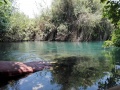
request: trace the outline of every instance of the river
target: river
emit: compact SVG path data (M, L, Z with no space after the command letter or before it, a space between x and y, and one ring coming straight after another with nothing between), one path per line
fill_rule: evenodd
M59 61L63 61L63 63L68 63L65 65L55 66L50 70L45 69L42 71L37 72L29 75L25 77L19 78L16 80L12 80L5 82L1 82L0 85L0 90L94 90L101 89L99 90L110 88L110 87L118 85L120 82L119 80L120 76L120 72L119 68L120 62L120 48L115 47L107 48L102 47L103 43L104 42L39 42L35 41L37 42L24 42L4 43L0 43L0 60L3 61L18 61L22 62L39 61L53 61L57 60Z

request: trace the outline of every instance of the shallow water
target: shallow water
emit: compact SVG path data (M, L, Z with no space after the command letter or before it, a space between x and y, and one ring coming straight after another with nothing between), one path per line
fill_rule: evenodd
M49 61L58 60L60 63L62 60L62 64L55 66L54 66L52 70L45 70L34 73L25 77L20 78L16 80L12 80L7 83L3 84L2 85L3 82L0 83L0 90L85 90L95 90L100 89L100 90L115 86L119 84L119 79L120 73L119 69L120 59L120 48L111 47L106 49L102 47L103 43L104 42L88 42L90 43L85 42L81 43L82 42L21 42L17 43L0 43L0 60L3 61L19 61L23 62L38 61Z

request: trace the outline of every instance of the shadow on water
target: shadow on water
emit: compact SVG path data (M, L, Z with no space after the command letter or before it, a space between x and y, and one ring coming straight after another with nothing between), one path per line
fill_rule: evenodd
M3 87L10 83L14 82L14 83L18 81L20 79L27 77L29 74L25 75L21 75L12 77L3 77L5 76L0 77L0 87ZM1 89L0 88L0 90L1 90ZM2 90L3 90L3 89L2 88ZM6 89L5 88L5 90L6 90ZM9 90L9 89L8 88L8 90Z
M91 86L95 84L98 80L104 76L103 72L105 72L110 71L111 67L109 67L109 65L110 63L103 60L101 63L101 60L94 60L93 58L87 57L67 57L63 58L58 58L54 60L57 60L58 64L53 67L53 69L52 73L53 77L51 83L57 83L61 85L61 90L70 90L74 89L72 90L86 89Z
M76 90L87 89L92 86L95 85L97 86L96 90L97 89L101 90L108 89L115 86L120 85L120 48L113 48L113 50L111 52L107 53L106 52L104 57L98 57L98 59L97 60L91 57L74 57L58 58L54 60L58 62L58 63L57 67L55 64L53 71L52 72L53 78L51 82L53 83L57 83L56 82L61 85L61 90L72 90L72 89ZM106 76L107 76L104 80L102 78Z

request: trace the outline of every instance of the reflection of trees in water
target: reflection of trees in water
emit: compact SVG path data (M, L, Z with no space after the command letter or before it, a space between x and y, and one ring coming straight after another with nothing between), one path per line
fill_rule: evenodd
M0 90L20 90L20 86L19 79L26 77L27 75L26 76L22 75L24 76L20 76L8 77L0 77L0 82L1 80L0 85Z
M114 67L111 71L111 74L109 78L107 78L105 82L99 82L98 84L98 88L99 86L100 90L106 89L116 86L120 84L120 71L115 69Z
M11 60L15 60L13 59L15 58L11 57L10 56L12 48L12 44L10 43L0 43L0 61L7 60L7 61Z
M97 80L103 76L103 72L107 70L108 72L109 68L108 67L109 65L110 64L104 61L104 64L98 60L94 60L93 58L85 57L68 57L66 58L60 58L56 59L58 63L58 65L56 66L54 66L54 68L52 72L53 76L52 83L57 83L61 85L62 86L61 90L69 90L73 88L77 90L78 89L80 88L78 87L83 87L83 89L85 89L89 86L93 85Z
M54 60L56 60L58 64L53 66L52 77L51 83L55 83L60 85L61 86L61 90L71 90L71 89L75 90L79 89L81 90L80 87L84 89L85 89L89 86L91 86L96 83L100 79L104 76L103 72L111 72L111 76L108 78L107 78L105 82L101 81L98 84L98 88L101 90L105 90L103 89L109 88L113 86L115 86L119 84L118 82L120 79L120 71L114 68L116 64L119 64L120 66L120 49L115 49L111 52L105 52L105 57L99 57L98 60L94 59L91 57L74 57L58 58ZM1 88L4 90L9 90L9 86L10 87L16 88L16 90L19 90L20 86L18 85L20 85L18 81L11 83Z
M107 53L106 54L105 56L110 59L111 63L113 64L112 67L112 68L110 72L111 74L109 78L107 78L105 82L99 82L99 88L102 89L107 89L115 86L120 85L120 67L119 69L115 67L117 66L115 65L120 65L120 48L114 48L111 52Z
M113 60L115 60L115 64L116 64L120 65L120 48L114 48L111 54Z

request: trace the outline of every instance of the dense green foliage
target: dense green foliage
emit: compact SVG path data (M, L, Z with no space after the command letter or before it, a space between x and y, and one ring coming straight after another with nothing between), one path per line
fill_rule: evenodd
M115 26L116 27L118 27L120 20L120 8L119 10L120 6L120 0L114 0L116 1L110 0L108 1L107 1L105 6L104 9L104 16L108 17Z
M115 46L120 47L120 28L116 30L112 33L112 41Z
M16 12L15 12L11 14L13 15L10 17L10 26L7 34L6 35L6 39L9 39L13 41L18 41L22 40L20 41L25 40L29 40L30 36L29 35L33 34L31 33L32 31L31 32L32 26L32 22L27 16L22 13Z
M9 19L12 13L13 8L12 4L13 0L8 1L10 0L3 0L1 1L0 2L0 32L4 32L8 29L9 25L10 19Z
M49 30L47 30L48 35L46 36L47 38L47 40L52 40L69 41L87 41L104 40L109 39L111 31L111 24L106 20L108 19L102 18L102 11L103 5L97 0L89 0L91 1L85 0L54 0L52 4L52 5L51 9L44 13L40 18L42 18L43 23L38 23L38 25L46 27L47 25L47 28L49 23ZM41 31L46 31L45 28ZM56 30L57 33L52 33ZM50 29L51 25L53 27ZM53 37L50 37L51 36Z
M115 29L112 34L112 39L111 39L114 45L118 47L120 47L120 0L114 0L116 1L110 0L105 2L107 3L106 4L104 8L104 14L103 15L109 19L110 19L110 20L114 25L114 29Z
M14 1L12 0L8 1L10 0L6 1L6 3L4 2L3 1L0 7L0 41L17 41L30 40L30 38L31 38L33 34L33 29L32 31L33 27L32 29L33 26L32 26L34 22L32 22L32 20L27 17L29 16L27 16L23 13L19 12L17 8L16 10L16 7L13 6Z
M4 5L2 4L6 4L10 1L6 0L0 0L0 6Z
M83 89L87 89L88 87L93 85L96 82L98 82L99 78L103 77L103 72L105 71L109 71L111 70L113 66L109 61L101 60L96 60L91 57L78 57L72 56L74 57L70 56L72 57L65 57L59 58L55 58L55 61L57 61L58 65L53 67L53 71L52 74L53 76L52 81L53 85L55 83L57 83L62 86L61 89L62 90L70 90L72 88L78 89L78 87L82 87ZM98 85L100 83L99 81Z
M14 8L13 8L12 4L10 4L0 6L0 7L4 9L0 9L0 12L4 12L4 14L0 14L1 15L0 18L2 18L0 24L1 25L0 28L1 34L0 41L15 41L34 40L40 40L59 41L91 41L106 40L110 38L110 36L112 29L111 23L106 19L104 18L102 18L102 10L104 5L97 0L53 0L53 1L52 5L50 9L44 10L41 15L36 17L35 19L31 19L29 18L18 10ZM11 3L15 2L10 0L12 2ZM6 8L6 9L4 8L5 6Z
M11 15L12 11L12 7L10 2L9 1L6 5L4 1L3 3L1 0L0 11L0 34L3 35L6 31L8 29L10 20L9 19Z

